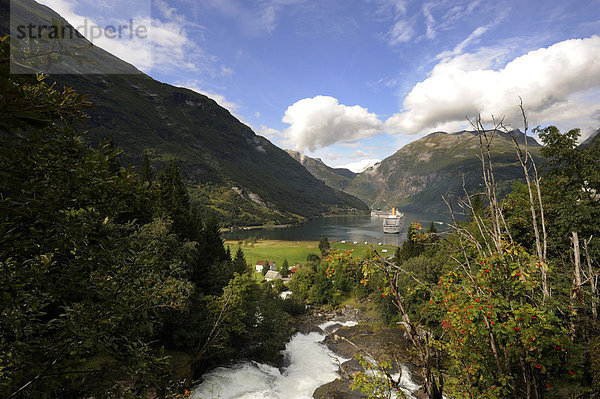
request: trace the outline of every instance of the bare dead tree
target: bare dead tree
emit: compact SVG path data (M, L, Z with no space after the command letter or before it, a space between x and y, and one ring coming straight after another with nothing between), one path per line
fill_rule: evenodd
M547 234L543 203L541 194L540 179L535 161L530 153L527 139L528 121L521 97L519 107L521 112L524 126L524 145L522 148L515 136L510 134L520 164L523 170L529 197L529 201L537 255L541 265L540 269L542 276L542 290L545 299L550 298L550 291L548 283L548 279L546 262L547 256ZM499 127L508 133L508 129L502 123ZM530 174L530 167L533 171L533 183ZM540 236L539 225L541 225L542 232L542 236ZM539 209L536 211L536 202ZM538 211L540 220L538 221ZM537 202L535 197L537 195Z
M594 236L590 236L587 240L583 239L584 245L584 249L586 257L586 262L588 267L589 279L591 290L591 303L592 317L594 322L596 322L598 317L597 306L597 278L598 272L594 275L592 264L592 260L588 249L588 245Z
M383 273L389 283L389 286L392 291L394 300L394 304L401 314L401 322L399 323L404 329L408 338L415 348L423 371L422 375L424 383L423 388L428 398L435 399L441 399L443 388L443 374L433 372L438 367L440 354L437 349L433 348L431 344L433 338L431 332L421 328L412 320L405 304L404 299L399 291L397 281L399 273L404 273L410 276L411 274L404 270L401 266L387 260L380 256L375 248L372 247L376 256L374 260L367 260L364 264L372 266ZM418 284L430 289L426 284L413 277Z
M581 291L582 281L581 256L580 255L580 245L577 231L573 231L571 239L573 247L574 278L570 294L570 320L569 331L571 340L575 340L576 330L576 321L578 314L578 307L577 302Z

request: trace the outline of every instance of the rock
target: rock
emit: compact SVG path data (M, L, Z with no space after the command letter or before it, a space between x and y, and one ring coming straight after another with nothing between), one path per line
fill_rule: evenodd
M350 382L347 380L341 379L337 379L329 383L321 386L315 390L313 394L313 398L318 399L357 399L366 398L358 391L353 391L349 388Z
M363 367L361 366L359 361L355 358L352 359L345 362L340 365L339 370L340 375L344 377L345 378L352 376L357 373L360 372L364 371Z
M309 321L306 321L301 323L296 326L297 331L303 334L308 334L312 332L324 333L324 332L318 325L313 322Z
M344 326L343 325L339 323L335 323L335 324L329 326L324 329L324 331L328 334L334 332L340 328Z

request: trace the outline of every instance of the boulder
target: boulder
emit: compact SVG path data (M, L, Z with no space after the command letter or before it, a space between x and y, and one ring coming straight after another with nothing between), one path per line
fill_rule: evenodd
M356 399L367 398L364 396L358 391L353 391L349 388L350 382L344 379L337 379L329 383L321 386L315 390L313 394L313 398L318 399Z

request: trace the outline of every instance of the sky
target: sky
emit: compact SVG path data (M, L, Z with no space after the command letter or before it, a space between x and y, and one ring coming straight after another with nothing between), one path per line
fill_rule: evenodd
M467 118L476 119L479 115L489 128L495 120L503 119L508 128L524 128L519 106L521 97L530 127L556 125L563 131L580 127L583 138L600 128L600 0L587 1L469 0L412 1L408 0L253 0L79 0L37 0L58 12L76 27L84 18L105 27L110 19L124 21L128 15L150 29L147 38L97 39L97 44L160 81L187 88L209 96L250 127L283 149L294 149L323 160L326 164L358 171L390 155L403 146L434 131L453 132L471 128Z

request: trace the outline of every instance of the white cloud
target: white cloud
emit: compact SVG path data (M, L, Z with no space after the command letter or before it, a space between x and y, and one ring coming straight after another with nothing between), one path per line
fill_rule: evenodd
M443 52L435 58L442 59L457 55L462 54L464 50L467 46L489 30L490 24L485 26L481 26L475 29L468 37L458 44L455 47L452 51Z
M428 78L414 86L403 102L403 112L394 115L385 122L386 131L393 133L415 134L428 129L440 128L449 124L465 123L465 116L476 117L479 113L485 118L493 114L499 117L505 116L507 122L519 127L518 95L522 98L532 124L552 122L558 124L567 120L579 120L580 126L599 122L591 120L590 112L600 108L597 104L600 99L600 37L593 36L588 38L568 40L530 52L513 60L500 69L475 69L468 61L476 58L469 54L463 54L440 61L434 68ZM490 58L479 63L479 67L492 65L494 58L503 56L501 51L497 53L490 52Z
M390 45L393 46L410 41L414 36L415 32L414 27L414 20L401 18L397 20L387 34L387 38Z
M430 40L435 39L440 32L449 31L464 23L476 8L481 8L481 0L437 0L433 2L424 2L421 9L425 22L426 30L425 37ZM494 3L489 2L484 5L489 9L487 12L480 11L478 17L479 20L481 15L492 14L495 22L506 14L506 5L502 5L503 9L494 10Z
M239 110L240 107L239 104L229 101L224 95L210 91L211 90L205 90L200 87L200 82L194 81L179 81L172 84L176 86L187 88L196 92L204 95L212 99L218 103L222 107L228 109L232 114Z
M367 109L359 106L348 106L341 104L334 97L318 95L312 98L305 98L288 107L281 121L290 125L284 132L284 136L299 149L309 148L312 152L319 147L325 147L340 142L349 142L373 136L381 132L382 124L375 113L369 113Z
M338 153L327 153L326 156L325 156L328 161L333 161L344 158L343 157L343 155Z
M349 163L342 166L338 166L338 168L345 168L357 173L363 172L363 171L381 161L380 159L366 159L360 161Z
M422 10L425 18L426 24L426 37L431 40L435 38L437 34L435 27L436 21L434 16L432 12L433 4L431 3L426 3L422 5Z
M387 41L390 46L393 46L410 41L415 36L415 18L407 16L408 7L408 0L375 0L373 1L379 5L375 13L381 16L387 21L391 19L393 23L386 33L382 37Z
M277 28L281 12L284 8L306 1L304 0L262 0L254 2L233 0L200 0L198 2L208 9L214 10L227 17L235 19L246 34L257 35L261 35L265 33L270 34Z
M272 139L276 138L281 137L282 133L278 130L273 128L270 128L265 125L261 125L260 129L259 130L259 134L271 140Z
M165 71L174 70L184 70L207 73L213 77L223 76L234 72L229 68L218 65L218 60L195 43L190 37L185 27L203 29L195 24L187 22L184 16L177 14L175 9L162 0L155 0L155 4L163 18L159 19L150 17L150 9L137 11L133 5L129 15L117 17L112 15L109 20L93 18L76 11L77 3L63 0L39 0L39 2L53 9L76 28L84 26L102 28L108 27L109 24L114 26L129 25L131 17L134 27L145 27L147 34L127 36L120 39L110 38L104 28L101 37L92 40L89 34L91 29L80 32L96 45L142 70L148 73L153 69ZM93 7L107 7L114 3L121 4L115 0L111 0L107 3L94 3L90 8L86 8L87 13L95 12ZM151 4L144 0L141 4Z
M366 158L371 157L374 155L371 153L360 150L356 150L348 156L348 158L353 159Z

